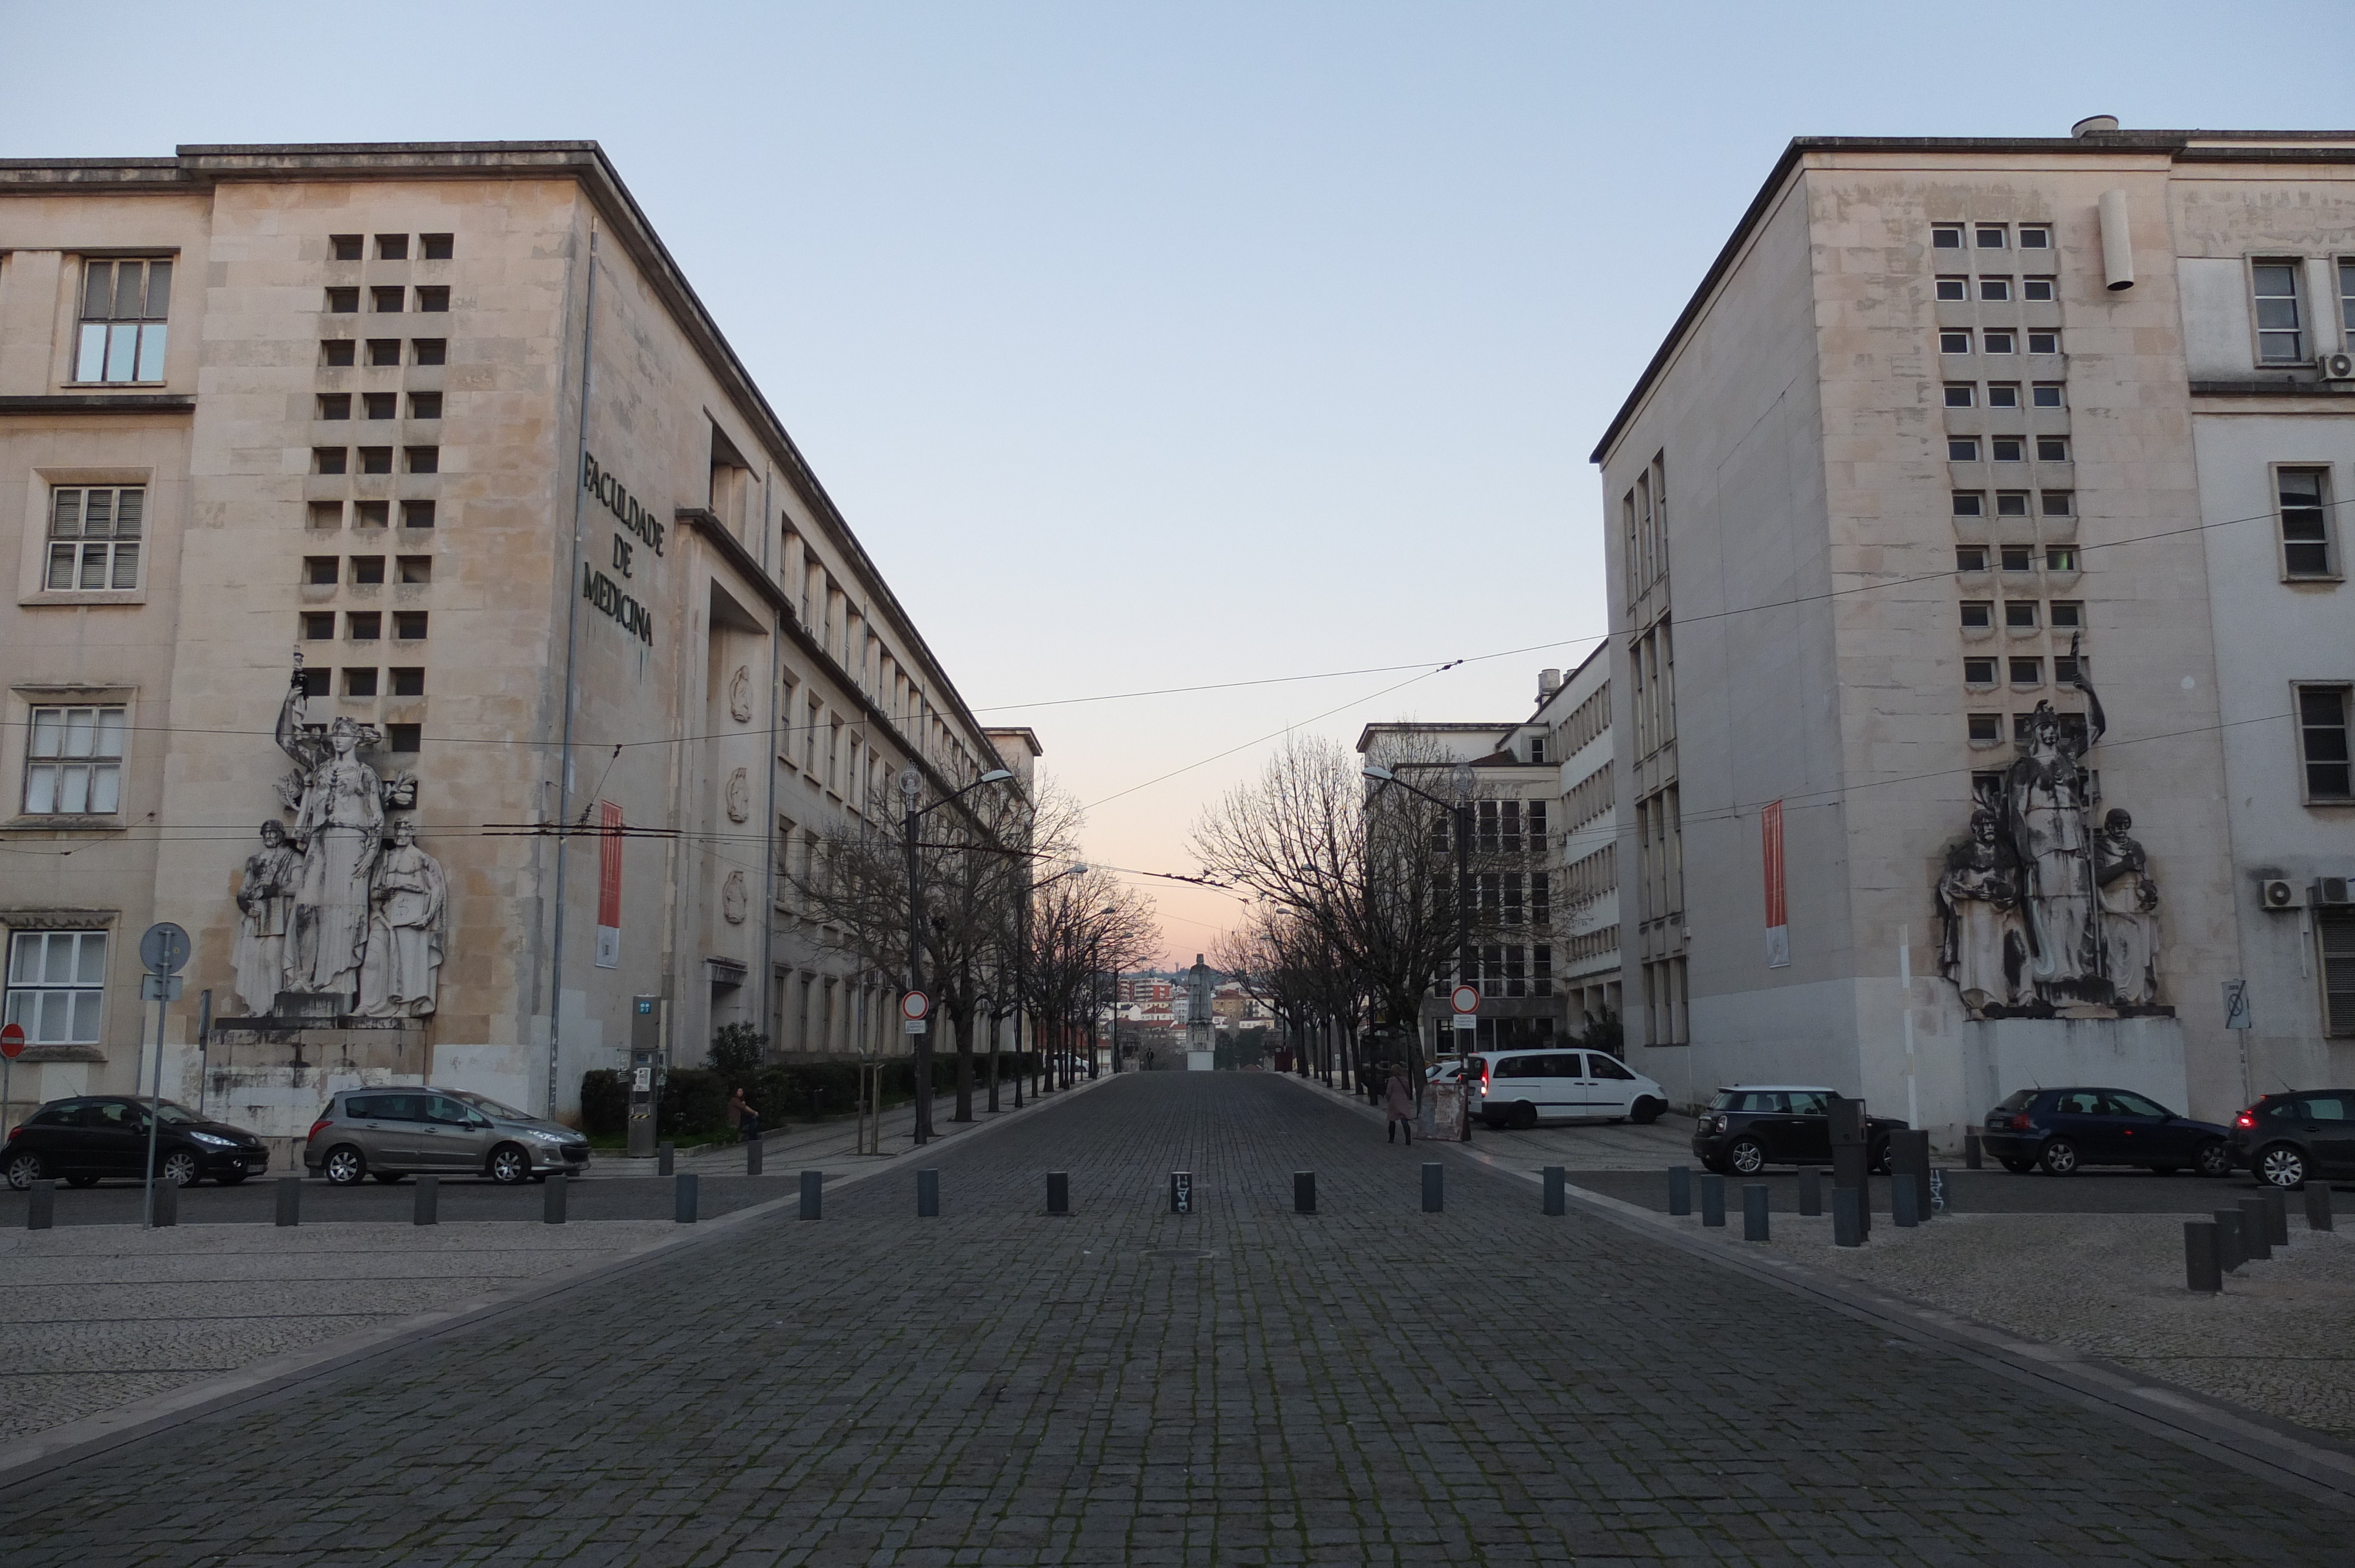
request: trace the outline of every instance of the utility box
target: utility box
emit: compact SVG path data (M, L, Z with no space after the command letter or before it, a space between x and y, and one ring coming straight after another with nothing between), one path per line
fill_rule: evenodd
M630 1024L630 1078L628 1089L627 1154L634 1158L653 1158L656 1151L656 1113L666 1071L663 1032L664 1004L662 997L641 995L632 999Z

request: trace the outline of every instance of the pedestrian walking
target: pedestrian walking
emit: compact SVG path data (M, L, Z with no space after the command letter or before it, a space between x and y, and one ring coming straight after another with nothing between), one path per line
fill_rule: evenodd
M1412 1141L1412 1119L1414 1113L1412 1095L1401 1066L1393 1063L1384 1091L1388 1118L1386 1141L1396 1142L1402 1129L1406 1144L1411 1146Z
M755 1108L748 1101L745 1087L740 1086L735 1090L727 1107L742 1139L748 1141L760 1137L760 1117Z

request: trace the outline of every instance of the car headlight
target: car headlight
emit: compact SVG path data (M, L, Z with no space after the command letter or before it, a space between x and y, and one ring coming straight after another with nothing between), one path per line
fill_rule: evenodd
M575 1141L571 1134L534 1128L526 1130L526 1136L535 1140L553 1146L558 1146Z
M237 1148L236 1140L204 1131L192 1129L187 1135L194 1140L208 1146L225 1148Z

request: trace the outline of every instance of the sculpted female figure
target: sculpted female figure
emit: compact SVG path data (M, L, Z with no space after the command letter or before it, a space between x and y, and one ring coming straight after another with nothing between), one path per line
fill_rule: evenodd
M240 918L233 955L237 989L250 1015L267 1015L272 1011L278 991L285 987L284 949L301 862L281 822L272 819L260 824L262 848L248 859L237 899Z
M324 730L303 723L304 689L298 673L277 723L277 743L297 765L300 793L294 833L305 845L286 947L287 991L348 997L354 994L370 915L370 886L383 821L381 784L374 770L357 758L358 747L379 737L374 729L340 716Z
M422 1017L434 1012L447 910L447 881L439 862L417 847L414 820L403 816L394 823L392 843L376 864L372 895L375 906L360 978L360 1015L376 1017Z

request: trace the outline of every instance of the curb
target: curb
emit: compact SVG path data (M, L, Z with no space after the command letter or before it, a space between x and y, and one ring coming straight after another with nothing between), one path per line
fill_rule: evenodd
M362 1330L47 1429L0 1449L0 1494L196 1418L267 1399L390 1351L515 1315L574 1289L653 1266L684 1251L739 1237L741 1232L790 1210L799 1213L799 1192L678 1228L683 1234L623 1254L537 1277L512 1293L424 1313L390 1324ZM938 1133L931 1145L879 1158L868 1156L853 1171L826 1173L828 1190L858 1184L937 1153L938 1146L956 1137L981 1136L1059 1104L1113 1077L1106 1075L954 1132ZM485 1224L531 1224L527 1221L492 1221Z
M1967 1363L1991 1370L2083 1408L2118 1416L2136 1427L2308 1498L2355 1512L2355 1447L2272 1416L2168 1383L2143 1378L2112 1362L2048 1342L2034 1340L1911 1298L1847 1279L1780 1255L1733 1251L1735 1245L1700 1238L1646 1209L1568 1183L1565 1195L1596 1218L1841 1312L1943 1349ZM1513 1169L1485 1150L1434 1140L1432 1146L1476 1161L1498 1174L1537 1184L1541 1173ZM1300 1086L1349 1106L1349 1097L1311 1081ZM1353 1107L1366 1120L1380 1121L1381 1112L1360 1102Z

